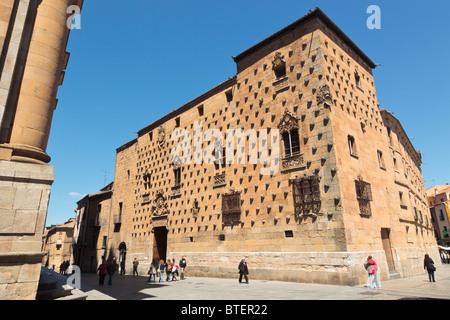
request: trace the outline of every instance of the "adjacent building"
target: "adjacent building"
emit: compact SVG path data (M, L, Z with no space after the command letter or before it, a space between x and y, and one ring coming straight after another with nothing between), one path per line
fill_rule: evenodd
M126 270L131 270L132 261L138 258L141 273L147 271L151 260L187 257L190 275L224 277L236 277L238 263L243 257L247 258L253 279L258 279L354 285L367 282L367 274L362 265L371 254L379 265L382 279L423 274L423 257L427 252L435 261L439 261L421 170L421 153L415 149L400 123L391 113L379 107L372 71L377 65L317 7L298 20L234 57L237 74L191 101L138 131L136 138L117 149L114 185L107 219L102 219L92 243L107 253L101 256L125 260Z
M58 87L62 84L69 58L66 48L70 30L67 26L69 6L74 5L81 9L83 0L0 0L0 300L19 299L35 299L40 275L41 263L45 254L42 250L42 236L44 229L51 186L54 179L53 167L49 166L50 158L46 151L53 113L56 108Z
M42 252L46 252L46 256L43 258L42 265L51 269L57 272L61 272L61 266L66 262L70 262L72 254L73 234L74 234L75 218L71 218L64 223L55 225L47 226L46 230L42 236Z
M108 232L109 231L107 227L110 223L109 219L111 212L111 201L113 190L113 183L110 183L98 192L86 196L77 202L78 206L76 210L76 217L74 234L73 253L73 263L79 267L82 272L96 272L97 267L104 260L108 260L112 256L107 252Z
M450 185L437 185L426 190L427 193L429 206L432 218L438 244L445 247L450 247L450 212L449 208L450 204Z

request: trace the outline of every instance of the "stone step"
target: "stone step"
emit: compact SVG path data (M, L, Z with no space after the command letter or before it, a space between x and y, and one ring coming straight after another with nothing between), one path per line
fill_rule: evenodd
M58 283L58 281L40 281L38 285L38 291L50 290L55 289Z
M53 300L71 295L72 293L72 289L65 287L57 287L52 289L46 290L38 290L37 294L36 295L36 300Z
M402 278L401 277L400 274L396 271L390 271L389 274L389 280L398 279Z

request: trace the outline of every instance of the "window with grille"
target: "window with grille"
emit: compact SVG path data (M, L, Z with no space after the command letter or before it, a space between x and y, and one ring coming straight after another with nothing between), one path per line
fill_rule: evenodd
M370 202L373 200L372 196L371 185L368 183L364 181L360 180L355 180L355 184L356 190L357 200L359 204L360 214L364 216L372 216Z
M320 211L321 207L320 184L319 186L320 181L318 176L314 175L314 176L300 178L293 181L293 191L295 214L299 215L318 214Z

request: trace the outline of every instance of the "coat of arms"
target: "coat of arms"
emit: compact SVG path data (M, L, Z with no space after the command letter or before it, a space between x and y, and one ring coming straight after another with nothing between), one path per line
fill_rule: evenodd
M156 196L154 200L154 204L151 209L152 213L152 216L163 216L168 214L169 212L168 205L166 201L167 200L162 189L158 191L157 190Z
M164 147L165 139L165 131L164 127L160 126L158 132L158 139L157 141L160 149L162 149Z

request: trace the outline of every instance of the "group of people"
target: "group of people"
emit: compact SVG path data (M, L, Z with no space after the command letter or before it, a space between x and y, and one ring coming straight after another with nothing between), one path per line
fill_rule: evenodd
M180 280L184 280L187 263L185 257L181 257L183 258L178 262L174 259L168 259L166 263L161 259L155 258L153 259L148 272L149 277L148 282L151 282L151 278L153 277L153 281L156 282L156 276L159 275L159 282L163 282L163 275L166 271L166 281L177 281L180 276ZM107 275L109 276L108 285L112 285L112 279L114 275L118 269L119 265L117 263L115 257L108 264L105 260L97 269L98 274L99 272L99 285L104 285L104 281ZM132 263L133 267L133 276L139 276L138 270L139 262L136 257ZM123 275L125 270L123 260L121 266L121 270L120 274Z
M159 275L159 282L163 282L163 277L164 271L166 274L166 282L173 281L177 281L179 276L181 281L185 279L185 274L187 263L185 257L181 257L183 258L178 262L174 259L168 259L166 263L163 259L154 258L152 262L148 273L149 277L148 282L151 282L153 276L153 282L156 282L156 276Z
M69 260L65 260L67 261L63 261L60 266L59 270L60 274L67 275L67 270L70 265L70 264Z
M99 273L99 285L104 285L104 281L107 274L109 276L108 283L108 285L112 285L112 279L114 275L118 269L118 265L116 261L116 260L115 256L110 262L110 263L105 262L107 261L103 261L101 265L96 269Z
M156 276L159 276L159 282L163 282L163 274L166 273L166 282L178 280L177 276L180 276L180 280L184 280L187 263L184 256L178 263L175 259L168 259L166 263L163 259L155 258L153 259L148 272L149 277L147 282L151 282L153 277L153 282L156 282ZM369 256L364 264L364 268L367 270L369 278L369 285L371 289L381 288L380 282L378 276L378 266L371 255ZM115 258L113 258L108 265L105 260L97 269L99 273L99 285L103 285L106 275L109 275L108 285L112 285L112 278L118 268ZM434 272L436 271L433 260L426 253L424 260L424 269L428 271L429 281L435 282ZM245 278L245 283L249 284L248 276L249 272L246 260L243 258L240 262L238 267L239 275L239 283L242 283L243 278ZM138 276L138 269L139 261L135 258L133 262L133 276Z

